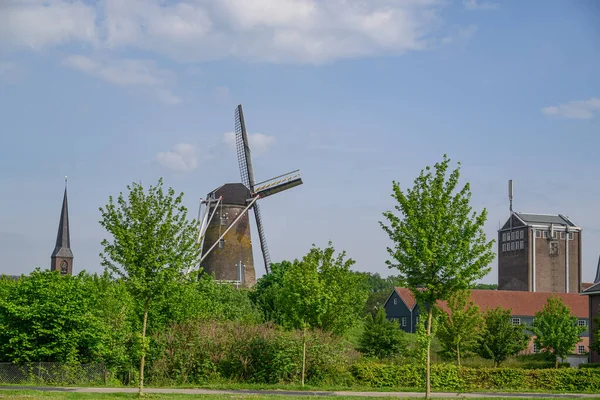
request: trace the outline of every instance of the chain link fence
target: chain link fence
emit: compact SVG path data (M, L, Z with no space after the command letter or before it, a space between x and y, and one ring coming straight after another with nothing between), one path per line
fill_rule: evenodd
M47 362L39 362L23 364L0 363L0 384L26 384L49 385L89 385L106 384L108 376L108 372L103 364L83 364L71 365L59 363Z

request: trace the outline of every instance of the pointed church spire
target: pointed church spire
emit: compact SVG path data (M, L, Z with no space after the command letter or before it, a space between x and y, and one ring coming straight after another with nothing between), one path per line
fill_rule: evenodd
M73 255L70 246L70 237L68 212L67 189L67 177L65 177L65 187L61 212L55 247L51 257L51 270L59 270L63 275L72 273L72 263Z
M594 284L600 283L600 256L599 256L597 269L596 276L594 280Z

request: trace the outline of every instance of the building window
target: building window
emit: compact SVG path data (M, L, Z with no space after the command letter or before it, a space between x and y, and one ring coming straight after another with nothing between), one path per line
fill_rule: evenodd
M515 242L512 242L510 243L511 247L511 251L514 251L515 249Z
M558 242L554 241L552 241L551 243L550 241L549 251L549 255L551 256L555 256L559 255L559 249Z
M524 242L522 239L520 242L520 249L524 249Z
M536 238L541 238L542 233L540 232L542 231L536 230Z
M586 350L584 345L578 345L577 350L578 348L578 354L585 354Z
M560 234L560 239L563 240L564 240L565 236L565 234L566 233L562 232Z
M578 326L581 327L587 327L587 320L580 320L582 319L578 320Z
M220 239L219 242L219 248L222 249L223 249L225 245L225 241L224 239Z
M406 317L402 317L402 327L406 327L407 318Z
M546 238L544 239L548 238L548 231L543 231L543 238Z
M506 250L506 243L503 243L502 246L502 251L505 252Z
M502 241L506 241L506 233L503 233L502 236Z
M518 325L522 322L520 322L520 318L512 318L512 321L511 321L513 325Z
M536 343L534 343L533 350L534 353L539 353L540 349L539 350L539 345Z
M397 305L397 298L394 298L393 300L393 304L396 305Z
M552 238L555 239L557 238L557 232L553 231L555 232L552 232Z
M521 230L520 233L520 239L524 239L524 230Z
M568 238L569 240L573 240L574 238L574 234L571 232L568 233Z
M220 219L220 223L222 226L227 225L228 218L227 215L221 215Z

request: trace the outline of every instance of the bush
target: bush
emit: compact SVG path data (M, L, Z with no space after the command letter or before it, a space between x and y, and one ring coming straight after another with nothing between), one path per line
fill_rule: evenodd
M172 384L201 383L210 380L226 379L236 381L271 384L296 382L300 380L302 357L302 333L298 331L285 331L271 324L255 325L236 322L192 321L175 324L154 336L155 350L148 371L148 379L157 384ZM313 384L318 383L348 383L352 378L348 367L351 361L356 357L355 353L342 345L341 340L329 334L314 330L307 336L306 382Z
M600 368L600 363L582 363L584 364L579 364L579 367L580 369L585 368Z
M556 369L486 368L473 368L459 367L447 364L433 364L431 372L432 388L440 390L524 390L583 391L600 391L600 369L594 369L590 368L582 370L572 368ZM409 365L398 365L369 361L362 361L355 364L352 368L353 375L359 382L373 387L424 388L425 384L425 368L421 366Z

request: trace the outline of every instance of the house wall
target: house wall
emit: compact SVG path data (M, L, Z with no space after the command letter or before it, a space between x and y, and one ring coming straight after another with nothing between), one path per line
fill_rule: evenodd
M398 321L400 325L400 328L409 333L414 333L415 327L416 318L415 311L418 315L418 307L415 308L411 314L411 311L397 293L398 292L394 291L384 306L386 313L387 318L389 319ZM405 319L406 323L403 327L403 318L407 318Z
M568 243L569 288L568 293L579 293L580 281L579 267L581 262L581 255L579 250L580 232L573 232L573 240L567 240L559 238L561 232L557 232L557 239L536 238L535 250L536 256L536 291L541 292L567 292L566 283L566 269L567 261L566 244ZM550 255L551 242L558 242L558 255Z
M589 311L590 315L589 326L590 344L596 342L600 339L597 334L598 325L593 321L598 317L600 310L600 294L589 295ZM590 362L595 363L600 363L600 354L594 351L590 351Z

